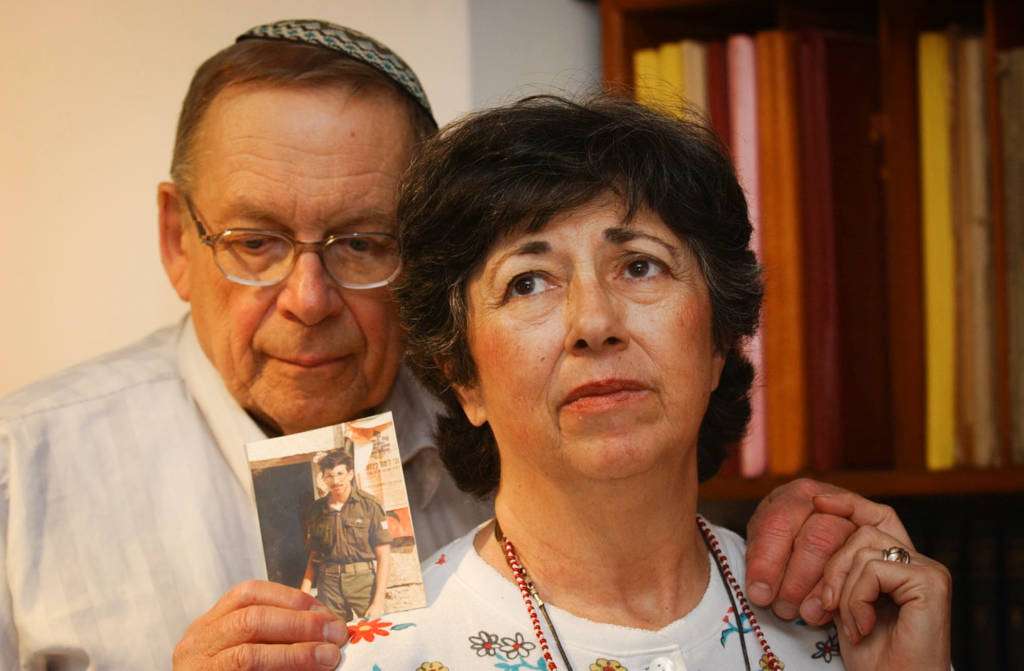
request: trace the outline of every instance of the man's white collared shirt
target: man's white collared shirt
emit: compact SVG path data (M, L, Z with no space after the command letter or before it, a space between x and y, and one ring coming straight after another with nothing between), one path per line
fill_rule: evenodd
M170 669L172 649L191 621L206 611L235 583L266 576L243 444L266 436L231 396L200 347L188 317L182 323L161 330L134 345L67 370L0 400L0 574L7 577L0 589L0 668L81 669ZM410 487L412 515L422 556L427 554L485 517L487 510L456 490L441 468L431 441L435 405L404 369L382 409L393 411Z

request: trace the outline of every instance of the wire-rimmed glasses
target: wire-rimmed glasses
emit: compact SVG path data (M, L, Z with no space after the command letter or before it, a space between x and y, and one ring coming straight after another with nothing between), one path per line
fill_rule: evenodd
M271 286L284 280L292 271L300 253L311 250L317 254L328 276L340 286L351 289L369 289L385 286L398 275L400 263L396 238L390 234L354 232L330 235L317 242L303 242L284 232L244 228L228 229L211 236L198 216L189 197L185 195L184 200L190 216L196 225L200 241L211 248L215 263L223 275L232 281L249 286Z

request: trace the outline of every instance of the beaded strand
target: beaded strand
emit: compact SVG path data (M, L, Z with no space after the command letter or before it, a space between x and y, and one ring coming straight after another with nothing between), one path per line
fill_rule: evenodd
M572 669L553 624L547 614L544 604L519 559L513 544L503 533L495 519L495 536L503 546L506 562L512 571L532 624L534 632L549 671L558 671L540 622L537 610L541 611L554 638L568 671ZM783 666L769 645L766 637L758 621L730 567L718 540L702 517L697 516L697 524L715 560L719 572L727 586L735 595L742 611L760 643L766 668L772 671L782 671ZM740 634L742 640L742 626L738 626ZM533 602L535 598L537 604L536 608ZM750 665L747 659L748 670Z
M527 577L525 570L519 561L517 554L510 540L501 533L500 528L496 526L496 530L504 544L504 551L506 560L514 575L515 581L519 589L532 623L533 629L541 649L542 655L546 661L549 671L556 671L557 669L546 638L541 627L538 615L531 599L531 595L538 600L539 607L544 608L543 603L532 584ZM553 633L556 631L544 612ZM563 659L568 667L568 662L562 650Z
M727 557L721 549L719 542L702 517L698 515L697 523L712 552L721 573L736 596L741 608L756 636L766 657L767 669L774 671L781 671L782 667L781 663L771 648L763 631L728 563Z

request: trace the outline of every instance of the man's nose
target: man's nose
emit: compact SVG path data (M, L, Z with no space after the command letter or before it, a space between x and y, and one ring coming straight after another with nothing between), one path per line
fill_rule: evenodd
M340 312L345 307L338 287L328 275L319 256L315 251L306 249L299 253L292 271L284 281L284 287L278 298L278 307L305 325L312 326Z

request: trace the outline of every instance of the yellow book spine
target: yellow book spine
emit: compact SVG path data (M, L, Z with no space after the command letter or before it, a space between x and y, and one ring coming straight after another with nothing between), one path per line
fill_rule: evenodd
M658 48L658 60L661 83L657 90L658 98L657 103L662 110L680 116L684 114L684 104L683 93L685 88L681 46L678 42L662 43Z
M657 90L660 81L659 66L659 56L656 48L644 48L634 51L633 56L634 84L634 95L637 102L651 107L657 103Z
M951 469L955 459L956 414L955 401L955 354L956 274L951 191L951 142L949 40L946 34L939 32L923 32L918 39L918 78L922 225L923 283L925 318L926 403L926 463L929 470Z
M705 43L694 40L688 39L680 43L684 86L682 90L688 105L698 114L705 119L710 119L708 97L708 83L707 48Z

